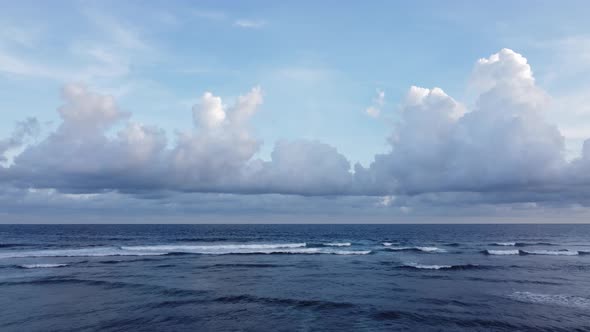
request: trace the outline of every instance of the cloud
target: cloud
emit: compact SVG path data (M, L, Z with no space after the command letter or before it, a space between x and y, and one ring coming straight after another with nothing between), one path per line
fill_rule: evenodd
M242 28L252 29L256 29L264 27L267 23L265 21L261 20L260 20L239 19L234 22L234 26Z
M272 152L270 161L264 162L259 161L250 166L248 177L250 181L249 186L258 192L265 193L272 192L286 194L313 195L336 195L347 193L351 189L352 179L349 161L332 146L316 141L299 140L295 141L279 141Z
M428 89L416 87L411 88L400 111L400 118L390 139L391 153L376 156L375 161L367 170L359 169L360 174L369 173L373 188L383 192L414 194L433 192L456 192L471 191L478 192L519 190L532 186L543 186L557 180L566 165L563 156L564 145L563 138L556 126L546 123L542 113L547 104L547 99L543 91L535 85L531 70L525 58L511 50L503 49L498 53L478 61L474 69L472 80L480 93L474 108L465 114L460 104L439 88Z
M5 155L8 151L20 148L25 144L28 138L35 137L40 133L40 125L38 120L34 118L28 118L25 120L17 123L15 128L10 137L0 140L0 162L5 162L7 159Z
M120 110L113 97L93 92L83 85L73 84L64 87L62 94L64 104L57 109L62 121L58 128L42 141L27 148L14 159L14 164L3 170L0 177L22 188L50 188L67 193L87 193L113 191L133 193L142 193L148 190L190 192L267 193L288 193L309 195L339 193L350 186L350 163L332 147L318 142L305 141L279 142L272 154L272 160L267 162L255 159L261 143L253 134L249 123L263 101L262 89L255 87L248 93L238 97L234 104L226 106L221 98L209 92L204 93L200 100L193 108L194 131L176 133L176 143L170 145L163 130L132 121L130 115Z
M60 194L94 194L117 193L169 202L167 196L179 200L182 193L257 194L341 197L358 197L359 204L382 210L396 209L402 213L414 214L420 211L417 207L460 206L550 206L589 205L590 165L590 141L586 141L581 155L570 161L566 159L564 139L558 128L544 118L552 99L536 84L531 67L523 56L511 50L505 49L476 62L469 83L478 96L473 107L467 108L440 88L410 87L400 106L392 132L388 139L391 151L377 156L367 168L357 164L352 167L348 159L332 146L313 140L277 141L268 160L256 158L262 144L251 125L251 120L265 100L261 88L255 87L229 104L211 92L205 92L192 108L193 130L178 133L170 143L162 129L133 121L131 115L121 111L113 97L94 92L79 84L67 85L62 92L63 104L58 110L62 123L44 139L25 148L8 167L0 168L0 181L22 189L53 190ZM379 90L373 105L382 107L385 94Z
M373 101L373 105L365 109L365 113L371 117L376 118L380 116L381 108L383 107L385 99L385 92L378 89L377 91L377 95Z

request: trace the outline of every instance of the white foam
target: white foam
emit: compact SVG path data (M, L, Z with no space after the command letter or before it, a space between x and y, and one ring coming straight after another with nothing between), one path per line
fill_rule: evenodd
M528 251L523 251L524 253L534 255L559 255L570 256L574 256L579 254L578 251L562 250L526 250Z
M372 251L370 250L362 251L358 250L354 251L338 250L339 251L334 251L331 253L338 255L366 255L371 254Z
M385 246L392 246L393 244L394 243L387 242L383 242L382 245Z
M306 243L284 243L282 244L225 244L203 245L164 245L142 246L124 246L120 249L134 251L158 251L175 252L190 251L213 250L257 250L280 249L302 248L306 247Z
M436 247L416 247L416 249L417 249L424 252L446 252L446 250L445 249L441 249Z
M518 255L520 254L519 250L486 250L486 253L490 255Z
M178 253L210 254L214 255L227 254L271 254L275 253L296 254L313 254L322 253L319 248L305 248L306 243L286 243L282 244L226 244L204 245L164 245L142 246L127 246L121 247L122 250L132 252L142 252L146 253L153 252Z
M349 242L344 242L340 243L336 242L331 242L329 243L323 243L324 246L340 247L344 247L351 246L351 243Z
M555 295L549 294L541 294L529 292L516 292L508 296L511 298L518 301L522 302L538 304L548 304L569 307L583 308L585 309L590 308L590 299L576 296L568 295L563 295L559 294Z
M371 251L351 250L339 250L335 248L310 248L306 247L306 243L294 243L272 244L265 243L261 244L223 244L201 245L158 245L111 247L83 248L79 249L44 250L30 251L13 251L0 253L0 258L50 257L92 257L115 256L145 256L164 255L172 253L203 254L212 255L235 254L325 254L348 255L365 255L371 253Z
M22 265L19 265L19 267L27 269L42 268L56 268L68 266L68 264L26 264Z
M118 256L135 256L158 255L163 255L167 252L132 252L113 247L102 247L98 248L65 249L47 250L25 251L18 251L0 252L0 258L15 258L38 257L95 257Z
M436 270L453 268L452 267L451 265L431 265L413 264L408 264L405 266L413 267L419 269Z
M415 250L423 252L431 253L440 252L438 253L446 252L446 250L444 249L439 248L435 247L389 247L386 249L396 251L402 251Z
M501 246L516 246L516 242L496 242L498 243L494 243L494 245Z

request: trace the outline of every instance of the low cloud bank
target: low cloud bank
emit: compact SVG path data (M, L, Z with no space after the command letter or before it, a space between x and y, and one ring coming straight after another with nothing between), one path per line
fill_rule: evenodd
M132 115L121 111L112 97L94 92L82 85L67 85L62 90L63 105L57 109L61 119L60 125L40 141L26 145L26 138L38 132L38 120L32 119L20 123L12 136L0 141L0 161L8 150L25 147L8 166L0 168L0 181L6 186L27 189L53 189L62 193L87 194L113 192L134 194L140 197L151 192L254 194L290 194L308 196L386 196L378 205L402 204L407 205L418 202L459 203L547 202L586 205L590 180L590 140L586 141L580 157L570 161L566 160L564 139L557 127L546 121L544 115L551 99L536 83L530 66L522 55L508 49L503 49L497 53L476 62L470 81L471 88L479 94L474 106L468 109L439 88L411 87L400 107L397 121L389 138L390 153L376 155L370 166L353 165L332 146L317 141L301 140L276 142L269 161L255 158L261 144L250 127L250 120L263 102L263 91L258 87L239 97L233 105L226 105L220 97L207 91L192 109L194 124L192 131L178 133L171 143L162 129L133 121Z

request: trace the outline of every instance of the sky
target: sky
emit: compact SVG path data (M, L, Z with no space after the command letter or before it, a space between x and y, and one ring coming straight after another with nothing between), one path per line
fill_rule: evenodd
M589 2L585 1L380 1L362 2L316 1L0 1L0 223L368 223L587 222L590 218L590 48Z

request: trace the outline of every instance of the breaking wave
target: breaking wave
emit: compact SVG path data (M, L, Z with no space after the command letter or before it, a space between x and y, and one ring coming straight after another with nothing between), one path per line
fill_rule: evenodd
M372 251L370 250L362 250L350 251L341 250L337 251L330 252L331 254L342 255L367 255L372 253Z
M516 246L516 242L495 242L497 243L493 243L492 245L497 246Z
M479 265L470 264L450 265L429 265L409 263L399 266L399 268L409 269L428 270L459 270L478 269L486 268Z
M489 255L519 255L521 251L517 250L484 250L483 253Z
M27 269L44 268L56 268L65 267L69 265L67 264L24 264L17 267Z
M416 247L390 247L386 248L387 250L396 251L410 251L428 253L443 253L447 250L436 247L424 247L418 246Z
M493 243L490 245L497 246L514 246L518 247L535 246L551 246L555 245L555 244L547 242L495 242L497 243Z
M513 249L515 250L484 250L483 253L489 255L543 255L566 256L574 256L582 254L586 254L586 252L582 252L571 250L519 250Z
M65 249L49 250L23 251L18 251L4 252L0 253L0 258L16 258L39 257L96 257L119 256L136 256L159 255L167 254L164 252L132 252L113 247L99 247L97 248Z
M351 243L349 242L332 242L328 243L323 243L323 246L334 247L346 247L351 246Z
M530 250L526 251L522 250L520 254L533 255L557 255L572 256L579 255L579 251L567 250Z
M0 253L0 258L54 257L97 257L120 256L148 256L200 254L205 255L244 254L323 254L346 255L366 255L372 252L369 250L341 250L334 248L312 248L306 247L306 243L290 243L278 244L230 244L208 245L163 245L108 247L85 248L75 249L44 250L28 251L13 251ZM340 242L338 246L344 246Z

